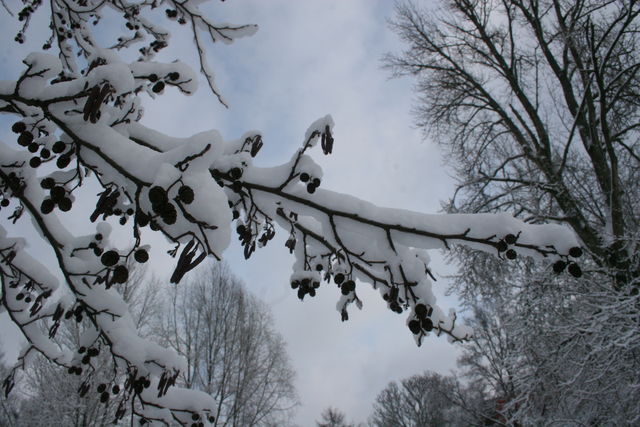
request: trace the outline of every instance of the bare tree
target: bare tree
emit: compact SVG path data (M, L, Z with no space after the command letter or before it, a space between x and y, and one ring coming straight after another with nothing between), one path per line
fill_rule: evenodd
M387 58L390 66L399 74L413 74L417 79L419 125L448 151L460 180L447 210L453 212L510 212L527 222L552 221L572 227L588 255L580 269L567 259L546 269L522 259L514 269L479 253L459 248L455 258L461 266L455 288L473 317L474 339L461 360L462 371L497 404L484 406L485 415L499 407L501 422L537 425L553 422L584 424L621 424L639 421L637 376L640 341L637 324L638 315L640 210L639 171L640 100L639 1L487 0L446 0L438 10L422 10L412 3L399 5L393 27L408 44L405 53ZM504 258L515 258L506 245L521 236L510 236L498 250ZM571 274L556 277L563 270Z
M316 423L317 427L354 427L353 424L348 424L346 420L346 415L338 409L332 407L328 407L322 412L321 417L321 421Z
M451 400L451 396L456 386L454 379L433 373L426 373L419 375L415 375L400 381L399 385L394 381L390 382L384 390L379 393L374 404L373 412L369 420L370 425L376 427L421 427L452 426L468 424L468 420L465 421Z
M439 11L421 11L412 4L399 5L393 27L406 41L408 48L402 55L388 57L388 65L398 73L416 74L420 99L417 110L420 125L437 137L442 146L451 153L460 182L450 209L474 212L511 212L529 222L554 221L566 224L579 236L596 265L621 287L638 276L638 192L634 191L639 173L640 159L637 145L640 132L638 25L640 6L637 1L594 1L528 0L503 2L490 0L446 0Z
M264 426L279 422L281 426L291 414L291 410L297 405L297 398L293 384L294 374L287 355L283 339L273 328L273 321L268 307L246 291L243 285L230 271L225 263L217 263L205 272L171 291L168 309L169 315L164 318L164 341L187 359L187 369L182 372L178 380L187 387L204 391L213 396L218 405L215 425L226 426Z

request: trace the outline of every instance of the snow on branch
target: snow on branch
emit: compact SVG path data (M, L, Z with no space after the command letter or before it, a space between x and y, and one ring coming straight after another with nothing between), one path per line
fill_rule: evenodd
M174 246L175 267L170 281L178 285L183 276L209 256L220 259L235 230L247 259L279 232L288 234L286 245L295 257L291 282L300 299L317 294L323 281L339 287L337 308L343 320L348 320L348 305L363 306L357 288L367 282L377 289L392 311L408 314L405 320L418 345L429 332L446 335L453 341L469 339L471 331L456 322L455 313L446 314L436 305L427 250L461 244L487 251L507 260L523 255L553 260L555 270L581 274L575 259L581 252L574 234L561 226L526 224L508 215L430 215L393 208L381 208L353 197L321 188L322 168L312 160L310 152L317 144L325 155L332 153L334 142L333 120L327 115L311 125L290 161L268 169L252 166L264 142L260 134L248 134L237 140L226 141L214 130L183 138L170 137L141 125L143 93L156 98L170 85L188 95L196 90L196 74L185 63L153 63L153 55L169 43L169 33L147 17L148 10L167 3L166 18L191 25L201 66L212 91L219 97L206 63L201 36L226 42L255 31L255 26L215 25L201 15L194 1L145 2L137 3L82 0L72 3L54 1L50 4L54 30L45 48L58 44L59 56L33 52L24 59L25 69L16 81L0 81L0 111L13 119L14 140L0 143L0 203L11 225L30 220L55 256L57 265L45 267L24 251L26 240L7 237L7 229L0 225L0 271L3 307L29 342L20 357L20 365L35 351L87 380L92 374L92 358L106 351L127 377L120 403L137 402L136 412L142 419L184 424L216 418L216 401L207 394L173 386L184 362L177 354L139 336L125 302L112 285L127 282L130 262L146 263L150 256L140 230L147 229L163 234ZM89 28L107 5L121 14L130 32L109 49L99 48ZM84 321L90 324L79 348L60 348L54 340L60 322ZM78 236L59 219L73 210L95 225L95 233ZM111 244L112 223L111 218L131 232L132 245L126 250ZM153 38L136 61L125 63L116 53L144 40L144 34ZM35 2L19 13L25 25L15 40L24 39L31 16L43 4ZM102 188L92 201L79 191L89 181ZM10 391L15 370L5 382L5 391Z

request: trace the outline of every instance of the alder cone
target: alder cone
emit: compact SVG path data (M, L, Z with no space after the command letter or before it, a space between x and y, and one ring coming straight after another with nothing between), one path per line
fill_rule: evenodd
M125 283L128 279L128 269L123 265L119 265L114 269L112 278L113 282L123 284L121 283Z
M48 214L52 212L55 206L54 202L50 199L44 199L40 207L40 210L42 214Z
M34 138L33 134L28 131L24 131L19 135L18 140L19 145L24 146L26 146L33 142Z
M101 260L102 264L108 267L115 265L118 261L119 259L119 255L116 251L112 250L106 252L102 255Z
M72 201L68 197L64 197L58 201L58 207L59 207L61 211L65 212L69 211L72 207Z
M178 192L178 196L180 200L181 201L186 204L189 204L193 202L194 198L194 193L192 188L188 186L181 186Z
M582 271L578 264L574 263L570 263L568 267L568 271L572 276L576 278L580 278L582 275Z
M427 307L423 304L420 303L415 306L415 312L418 317L422 318L427 316L427 311L428 313Z
M51 189L55 186L55 182L52 178L48 177L42 180L40 186L41 184L41 188L46 189Z
M408 324L408 326L412 333L415 335L419 334L421 330L421 326L419 321L417 320L411 320Z
M433 328L433 323L430 318L425 318L421 320L421 324L422 328L423 329L428 332L432 330Z
M11 128L14 133L21 133L25 131L26 130L26 126L24 122L17 122L13 124Z
M57 141L53 144L52 149L52 151L57 154L62 153L66 148L66 144L62 141Z
M557 274L559 274L563 272L567 264L565 261L559 260L553 264L553 271Z
M569 255L572 257L577 258L582 256L583 252L582 248L578 247L572 247L569 251Z
M149 257L148 253L146 250L142 249L138 249L135 253L134 255L134 259L138 262L140 263L144 263L148 261Z

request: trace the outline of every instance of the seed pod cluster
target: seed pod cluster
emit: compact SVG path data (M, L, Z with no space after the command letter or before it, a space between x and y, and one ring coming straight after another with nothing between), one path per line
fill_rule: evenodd
M563 259L557 260L552 266L553 271L557 274L561 274L566 269L572 276L576 278L580 278L583 274L581 269L579 265L574 261L568 259L569 258L580 258L583 254L583 250L579 247L572 247L569 251L567 259Z
M174 224L177 220L177 211L174 205L169 200L167 192L165 189L159 186L154 186L149 190L148 197L152 205L152 209L156 215L159 215L163 222L169 225Z
M415 336L423 332L430 332L434 326L432 320L430 318L433 312L433 308L431 306L420 303L415 306L414 311L414 318L408 322L408 326L411 331Z
M316 177L312 177L311 175L306 172L302 172L299 176L300 181L307 184L307 191L309 194L313 194L320 185L321 184L321 180L320 179Z
M503 253L507 259L513 260L517 258L517 253L513 248L509 248L517 242L518 236L510 233L510 234L505 235L503 239L499 240L495 245L499 253Z
M383 294L383 298L388 304L389 309L399 314L403 313L402 307L399 300L399 288L396 286L391 286L389 292Z
M49 197L45 198L41 204L40 209L41 213L45 215L51 213L56 206L63 212L69 211L72 207L72 201L64 187L60 185L56 185L55 181L51 178L44 178L41 182L41 188L49 190Z
M5 179L2 187L3 195L10 191L13 195L18 196L22 195L26 186L25 182L14 172L9 172Z
M297 294L299 299L303 300L306 295L313 297L316 295L316 289L319 289L320 283L316 278L306 277L305 278L297 279L291 281L291 289L297 289Z

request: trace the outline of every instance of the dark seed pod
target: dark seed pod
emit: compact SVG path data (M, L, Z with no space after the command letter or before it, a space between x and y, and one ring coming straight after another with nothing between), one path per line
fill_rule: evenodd
M63 197L62 199L58 201L58 207L59 207L61 211L65 212L69 211L72 207L72 203L71 199L67 197Z
M138 211L136 215L136 220L137 224L141 227L144 227L148 225L150 220L148 215L141 211Z
M66 148L66 144L62 141L57 141L53 144L52 149L52 151L57 154L62 153Z
M238 167L233 167L235 168L230 169L228 173L229 177L234 180L236 180L240 179L243 173L242 169Z
M119 255L116 251L112 250L106 252L102 255L101 260L102 264L108 267L115 265L118 261L119 259Z
M59 169L63 169L67 167L70 164L71 160L71 156L66 154L63 154L65 155L61 155L56 161L56 164Z
M180 74L177 72L172 72L168 74L168 78L173 81L178 80L180 78Z
M168 202L165 206L165 207L161 213L161 217L164 222L169 225L174 224L177 220L177 212L173 204L169 203Z
M241 182L236 180L236 181L233 182L230 187L232 191L233 191L236 193L240 193L242 190L242 184Z
M51 156L51 152L46 148L43 148L40 152L40 157L43 159L47 159Z
M148 261L149 257L148 252L144 249L138 249L134 254L134 258L137 262L142 263L144 263Z
M318 178L314 178L311 182L315 187L319 187L321 183L321 180Z
M81 361L81 363L86 365L87 364L90 362L90 357L87 355L83 356L83 357Z
M42 189L51 189L55 186L55 182L52 178L48 177L42 180L40 184Z
M188 204L192 203L194 199L194 193L192 188L188 186L181 186L178 192L178 196L181 202Z
M97 390L98 393L103 393L106 389L106 384L104 383L102 383L98 385Z
M504 238L507 244L512 245L516 242L517 238L514 234L507 234Z
M513 260L517 258L517 254L515 250L511 249L510 249L506 251L506 257L511 260Z
M574 263L570 263L568 266L568 271L573 277L580 278L582 275L582 271L578 264Z
M159 93L163 91L165 87L165 83L162 81L158 81L153 85L152 90L155 93Z
M308 173L304 172L302 172L299 177L301 182L305 182L309 181L310 177L310 175Z
M39 157L32 157L29 162L29 164L32 168L36 168L40 166L41 164L41 158Z
M196 421L200 419L200 415L196 413L195 413L193 414L192 415L192 420Z
M86 347L82 346L78 349L78 353L81 354L85 353L86 351Z
M59 202L66 194L66 190L61 186L54 186L50 191L50 195L53 200L57 202Z
M40 210L42 214L48 214L52 212L55 206L55 204L52 200L47 198L48 199L44 199L42 203L41 202Z
M117 384L112 387L112 394L117 395L119 393L120 389L119 384L118 386Z
M38 151L40 147L38 143L33 142L29 144L27 148L29 152L34 153Z
M162 205L168 202L168 197L166 191L162 187L158 186L153 186L149 191L148 197L152 204L153 205Z
M418 317L422 318L427 316L427 312L428 312L427 308L424 304L420 303L415 306L415 312Z
M18 141L19 145L24 146L28 146L34 139L34 137L32 133L28 131L24 131L22 132L21 132L18 138Z
M342 286L347 288L350 292L355 290L356 286L355 281L351 280L346 281Z
M508 249L508 245L507 244L504 240L501 240L497 242L496 247L499 253L506 251Z
M100 397L100 401L101 403L105 403L108 402L109 398L110 397L108 392L105 391L104 393L103 391Z
M582 248L578 247L572 247L569 251L569 255L572 257L577 258L581 257L583 255L583 251Z
M422 329L423 329L428 332L432 330L433 328L433 323L431 319L427 317L426 317L422 319L421 318L421 323Z
M8 198L4 198L0 203L0 206L4 207L8 207L10 203L9 199Z
M412 333L415 335L419 334L421 332L421 328L420 323L418 320L411 320L408 324L408 326Z
M128 275L129 273L127 268L123 265L119 265L113 270L112 281L115 283L125 283L128 279Z
M559 274L563 272L566 266L567 265L565 261L559 260L552 265L554 273Z
M317 186L313 185L314 184L310 183L308 184L307 185L307 191L310 195L311 194L315 193Z
M21 133L25 131L26 130L26 126L24 122L17 122L13 124L11 128L14 133Z

